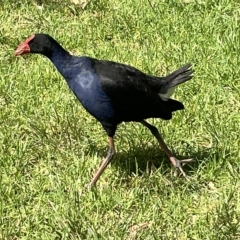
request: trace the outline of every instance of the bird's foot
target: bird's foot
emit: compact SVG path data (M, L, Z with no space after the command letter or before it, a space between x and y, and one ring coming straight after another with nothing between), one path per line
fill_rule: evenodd
M189 179L186 174L182 168L182 164L187 163L194 161L194 159L190 159L178 160L178 159L174 157L170 157L170 161L172 162L173 166L177 168L185 178L185 179L189 181Z

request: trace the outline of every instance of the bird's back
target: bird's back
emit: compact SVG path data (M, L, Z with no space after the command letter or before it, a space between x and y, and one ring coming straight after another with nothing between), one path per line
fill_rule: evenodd
M103 90L110 99L116 114L116 118L120 121L140 121L149 118L154 118L171 119L173 111L179 110L184 108L181 102L170 99L167 101L163 101L159 96L157 91L150 83L156 81L156 77L152 77L143 73L135 68L126 65L108 61L104 61L92 59L94 69L101 83ZM164 85L164 80L160 77L159 79Z

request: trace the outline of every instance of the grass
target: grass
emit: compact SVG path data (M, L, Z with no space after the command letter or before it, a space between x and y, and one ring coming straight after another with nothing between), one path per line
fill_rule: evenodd
M240 114L240 67L240 33L239 29L240 5L238 0L202 1L113 0L83 1L41 1L27 0L23 1L3 0L0 7L0 55L1 63L0 88L0 239L203 239L240 239L240 182L239 178L240 142L239 138ZM107 145L106 135L99 124L82 108L52 64L45 58L34 55L21 58L14 58L13 53L18 44L35 32L46 32L53 36L67 49L76 54L118 61L132 65L147 73L155 75L164 75L189 62L194 64L195 76L191 81L179 87L174 97L184 103L186 110L176 113L170 122L154 119L148 121L154 123L163 134L166 141L178 158L193 157L197 160L194 164L183 167L192 180L188 183L182 178L176 178L167 158L147 129L136 123L123 124L119 126L116 136L117 153L112 163L101 177L96 189L89 191L85 188L106 153Z

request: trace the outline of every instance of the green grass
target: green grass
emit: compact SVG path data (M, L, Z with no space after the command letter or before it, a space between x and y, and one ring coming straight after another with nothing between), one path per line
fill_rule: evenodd
M240 5L238 0L202 1L115 0L109 1L105 0L91 1L82 9L80 5L65 1L26 1L2 0L0 7L0 164L0 239L206 239L240 239L240 185L239 172L240 150L239 130L240 124L240 61L239 57L240 49ZM149 120L161 131L166 141L179 159L186 157L195 157L196 163L183 166L192 181L186 182L183 178L174 177L174 171L165 155L150 132L138 123L120 124L116 136L116 156L99 181L96 189L89 191L85 187L107 152L107 138L99 123L86 112L68 89L67 85L51 63L41 56L30 55L19 58L14 57L13 53L18 44L35 32L46 32L56 38L63 46L74 54L87 55L98 58L118 61L132 65L147 73L155 75L164 75L189 62L194 63L195 75L191 81L180 86L173 97L183 102L186 109L175 113L171 121L156 119Z

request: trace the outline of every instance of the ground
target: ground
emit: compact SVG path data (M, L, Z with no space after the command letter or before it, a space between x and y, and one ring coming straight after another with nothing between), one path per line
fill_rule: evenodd
M0 7L0 57L1 61L0 92L0 239L7 239L205 239L240 239L240 197L239 162L240 90L239 45L240 33L239 29L240 5L239 0L201 1L116 0L82 1L26 1L2 0ZM196 73L193 79L177 88L174 98L184 103L186 109L175 113L171 121L156 119L148 120L161 131L166 141L178 158L192 157L196 160L194 164L183 166L191 181L186 181L180 176L176 177L169 161L150 132L138 123L121 124L116 135L116 156L97 184L97 188L90 191L85 187L107 152L107 137L99 123L85 111L70 91L65 82L51 63L45 57L34 55L14 58L14 51L20 43L32 34L38 32L48 33L57 39L67 50L77 55L86 55L101 59L112 60L132 65L149 74L162 76L189 62L193 64Z

